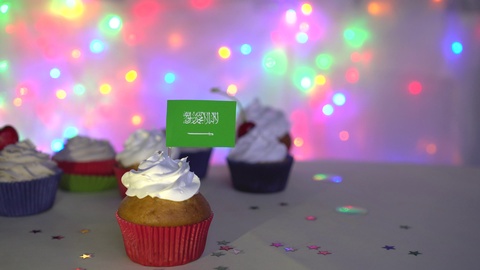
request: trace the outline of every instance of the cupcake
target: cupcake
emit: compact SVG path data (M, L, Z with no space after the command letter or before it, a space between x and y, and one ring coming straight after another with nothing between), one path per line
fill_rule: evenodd
M115 156L115 151L109 142L105 140L95 139L84 136L76 136L66 141L63 149L53 155L53 159L64 172L61 179L60 186L62 189L75 192L94 192L116 188L116 179L114 174Z
M124 174L121 182L127 187L126 196L122 201L116 214L122 235L127 256L134 262L146 266L163 267L180 265L188 263L197 259L202 255L205 247L208 231L213 215L208 202L199 191L200 185L200 179L190 169L186 158L178 159L172 159L162 151L154 154L139 165L138 170L132 170Z
M116 162L114 169L121 198L125 197L126 188L121 181L123 174L131 170L137 170L140 163L158 151L168 152L165 142L165 136L163 130L150 130L138 129L128 137L124 144L124 148L121 152L117 153L115 158Z
M231 150L227 157L227 161L233 186L237 190L255 193L266 193L283 191L286 187L290 172L294 159L289 153L289 149L291 145L291 139L289 131L290 125L282 111L267 106L263 106L257 98L252 104L245 108L242 115L243 119L237 130L237 139L235 147Z
M55 200L59 182L62 172L55 162L51 160L49 155L38 151L33 143L29 139L5 146L0 152L0 215L9 217L34 215L49 210L53 205Z

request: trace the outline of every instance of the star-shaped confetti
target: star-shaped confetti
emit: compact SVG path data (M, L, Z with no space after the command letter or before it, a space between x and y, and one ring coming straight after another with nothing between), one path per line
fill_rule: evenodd
M260 208L257 206L251 206L250 209L253 210L257 210Z
M59 240L64 239L62 238L66 238L64 236L60 235L55 235L57 236L52 236L52 239Z
M230 243L230 242L223 240L221 241L217 241L217 244L220 245L226 245Z
M273 246L278 248L279 247L283 246L283 244L278 242L273 242L273 244L272 242L270 246Z
M318 217L312 216L307 216L305 219L309 221L315 221L317 218Z
M407 255L412 255L417 256L421 254L423 254L418 251L409 251L409 254Z
M215 268L212 269L219 270L228 270L228 267L223 266L219 266Z
M287 252L293 252L297 251L297 249L290 247L286 247L283 249Z
M226 255L222 252L214 252L210 255L213 256L219 257L224 255Z
M325 255L325 256L328 255L333 254L331 252L327 251L320 251L316 254Z
M410 226L406 225L400 225L400 228L403 229L407 230L411 228Z
M386 246L382 247L383 248L387 250L395 250L395 246L384 245Z
M43 231L39 230L31 230L30 233L37 234L35 233L40 233Z
M83 259L88 259L94 257L94 254L92 253L84 253L80 256L79 257Z
M220 250L223 250L228 251L234 248L226 245L224 246L220 246Z
M81 232L79 233L86 234L90 232L90 229L83 229L79 231Z
M321 247L320 246L314 245L311 245L307 246L308 249L313 250L317 250Z
M232 252L236 255L244 253L243 250L236 249L232 249Z
M286 206L289 204L285 202L282 202L278 205L282 206Z

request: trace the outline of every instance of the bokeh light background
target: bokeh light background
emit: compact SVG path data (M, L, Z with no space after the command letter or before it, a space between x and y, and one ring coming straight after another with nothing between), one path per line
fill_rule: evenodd
M364 1L358 0L327 1L249 0L103 0L0 0L0 125L11 124L19 130L21 139L30 138L40 150L51 153L59 150L66 139L78 134L110 140L118 152L127 136L138 128L165 128L166 101L170 99L197 99L226 100L223 96L210 93L211 87L218 87L247 105L256 97L266 104L282 109L292 121L293 153L298 160L329 159L348 159L366 161L408 162L430 164L480 164L478 141L480 137L479 118L480 30L479 9L473 1L419 0ZM224 163L228 148L215 148L212 163Z

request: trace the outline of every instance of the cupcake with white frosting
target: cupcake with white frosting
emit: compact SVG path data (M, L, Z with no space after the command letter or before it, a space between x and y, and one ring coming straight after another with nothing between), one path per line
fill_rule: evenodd
M168 149L166 146L166 142L164 132L161 130L151 130L139 129L130 134L124 144L123 150L116 154L115 158L116 162L114 169L115 175L117 179L120 194L121 198L125 197L126 188L121 181L122 175L131 170L137 170L140 163L157 152L160 151L167 153ZM171 153L172 157L177 156L176 152L173 150L171 151L176 153Z
M173 159L163 152L154 154L139 165L138 170L131 170L123 175L122 182L127 187L126 196L121 202L116 215L123 237L126 253L131 260L142 265L160 267L182 265L198 259L202 254L204 250L209 227L213 216L211 209L207 201L199 191L200 187L200 179L190 169L186 158L178 159Z
M38 151L33 143L27 139L7 146L0 151L0 216L24 216L37 214L49 210L53 205L55 200L59 182L62 172L55 162L53 162L48 154Z
M290 128L290 124L282 111L267 106L263 106L257 99L252 104L246 108L244 112L247 120L253 126L246 132L237 137L236 145L230 152L227 157L227 162L234 188L241 191L256 193L265 193L278 192L284 190L287 184L290 172L294 159L289 153L291 141L289 132Z
M69 191L84 192L90 192L101 191L111 189L116 187L116 181L114 173L115 157L116 154L111 144L106 140L90 138L86 136L79 135L67 140L63 149L53 155L53 160L57 162L59 167L64 171L60 185L61 188Z

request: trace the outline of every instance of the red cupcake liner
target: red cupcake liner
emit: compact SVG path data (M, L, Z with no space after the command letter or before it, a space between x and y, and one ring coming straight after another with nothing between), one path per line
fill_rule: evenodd
M100 161L81 162L61 161L57 160L53 159L63 171L68 174L91 175L113 175L114 173L113 168L116 162L115 159L104 160Z
M122 197L120 198L124 198L126 195L127 188L125 187L121 181L122 176L127 172L131 171L130 170L130 169L123 168L118 166L118 164L117 163L114 167L114 173L117 180L119 195Z
M190 225L170 227L160 227L141 225L129 222L119 217L117 212L116 217L122 233L125 248L127 256L134 262L146 266L162 267L183 265L196 260L201 257L204 251L209 228L213 217L213 212L208 219L201 222Z

